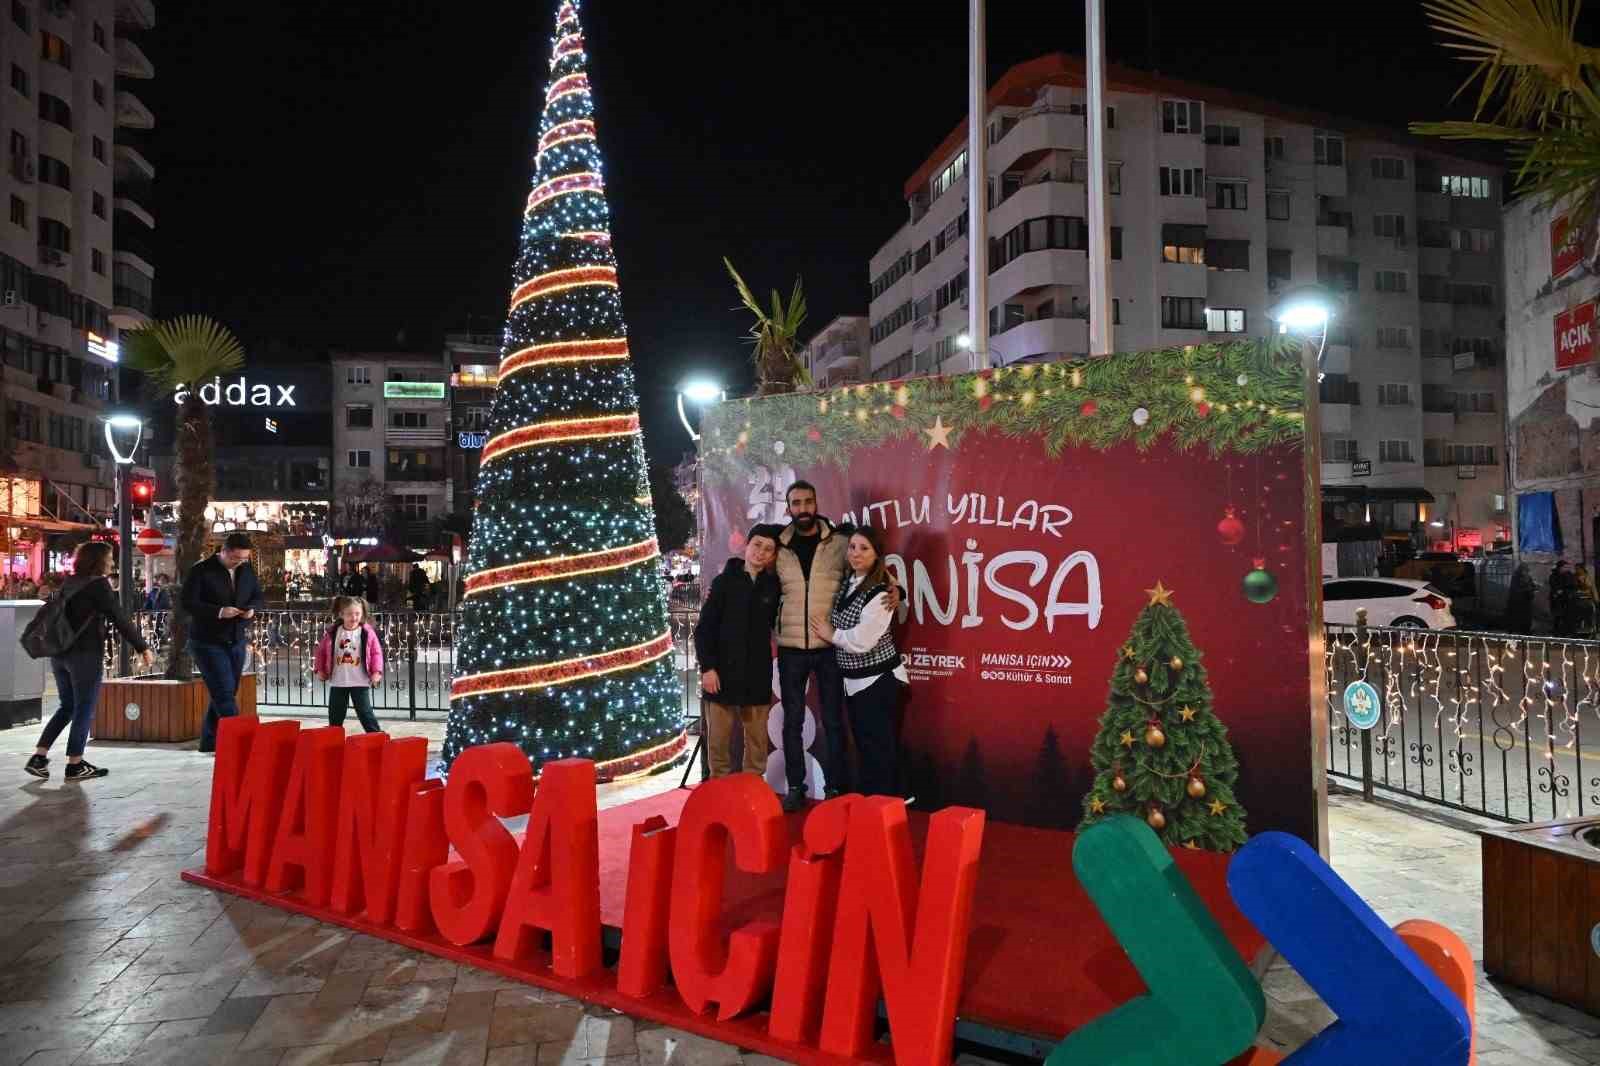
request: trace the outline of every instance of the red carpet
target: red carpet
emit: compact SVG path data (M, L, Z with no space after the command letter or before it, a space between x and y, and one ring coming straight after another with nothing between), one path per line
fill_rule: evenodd
M1073 876L1070 855L1075 834L990 822L986 825L960 1015L963 1021L1055 1039L1143 992L1143 984ZM674 824L689 791L677 790L600 812L601 912L605 926L617 928L622 920L631 826L655 814ZM1179 850L1175 858L1244 960L1252 962L1266 942L1233 905L1225 884L1228 856ZM756 917L777 920L782 908L783 874L759 877L731 871L724 916L731 927ZM910 825L919 856L928 817L912 811ZM797 841L803 814L790 816L791 832Z

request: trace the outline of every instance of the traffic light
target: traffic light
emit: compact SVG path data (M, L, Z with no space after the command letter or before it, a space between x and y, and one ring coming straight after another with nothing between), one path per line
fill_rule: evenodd
M153 502L155 487L155 479L150 477L135 477L130 480L129 490L132 507L147 507Z

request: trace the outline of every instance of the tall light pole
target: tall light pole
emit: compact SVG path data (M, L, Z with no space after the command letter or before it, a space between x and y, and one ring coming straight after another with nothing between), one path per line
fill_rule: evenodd
M676 403L681 422L692 441L698 442L700 435L694 428L687 416L685 405L686 399L699 407L726 399L726 391L719 385L706 379L693 379L682 384L676 390Z
M114 462L118 518L118 551L119 597L124 613L133 611L133 577L130 476L136 453L142 438L143 420L134 414L117 413L106 417L104 432L106 443ZM126 641L119 641L119 674L126 676L128 664Z
M1089 355L1094 356L1111 354L1113 324L1109 261L1109 222L1106 208L1104 27L1103 0L1086 0L1086 127L1088 178L1087 201L1089 237L1088 247L1089 301Z
M988 352L988 302L987 171L986 161L987 115L985 0L969 0L969 101L967 169L968 182L969 318L967 333L971 340L971 370L983 369L980 353Z

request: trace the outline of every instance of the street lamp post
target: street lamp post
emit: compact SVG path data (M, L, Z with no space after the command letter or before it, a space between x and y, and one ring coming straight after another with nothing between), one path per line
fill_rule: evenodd
M719 385L706 379L692 379L679 386L676 391L677 410L681 420L692 441L698 442L700 435L694 428L687 416L685 405L685 399L698 406L702 406L715 402L726 400L726 391Z
M118 553L119 597L124 613L133 611L132 542L130 474L142 438L143 420L134 414L117 413L106 418L104 432L108 449L114 461L115 482L118 516ZM119 672L126 677L128 665L127 642L119 641Z

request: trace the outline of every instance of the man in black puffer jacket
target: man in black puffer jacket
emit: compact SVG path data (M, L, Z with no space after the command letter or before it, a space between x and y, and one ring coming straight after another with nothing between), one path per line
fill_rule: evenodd
M694 633L696 654L702 677L702 700L710 776L721 776L732 772L730 746L735 718L742 724L744 741L743 770L763 774L768 751L768 718L772 702L772 634L778 609L780 586L771 565L777 550L777 529L759 524L748 533L743 559L730 559L722 572L713 581Z

